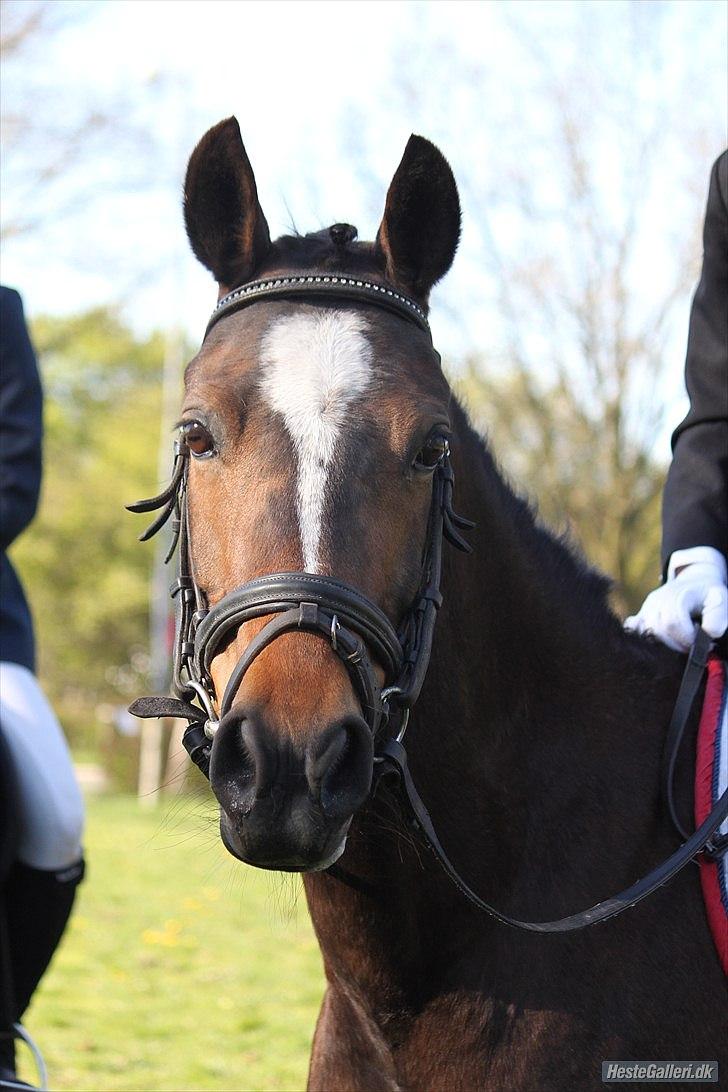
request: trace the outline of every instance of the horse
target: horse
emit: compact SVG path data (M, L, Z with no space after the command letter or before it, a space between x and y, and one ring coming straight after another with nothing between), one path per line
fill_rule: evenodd
M377 777L380 739L407 734L409 771L454 869L504 914L553 918L595 901L643 876L676 845L658 798L661 753L685 658L642 636L626 633L608 603L609 583L547 528L506 479L444 377L426 320L430 291L452 266L462 225L456 182L444 156L429 140L412 135L388 190L376 240L361 242L351 224L271 239L237 121L231 117L206 132L189 159L183 209L191 248L219 284L219 302L199 352L188 365L172 486L136 511L165 507L154 528L171 515L182 563L174 589L182 602L175 674L179 693L205 705L206 763L225 845L236 858L260 868L300 872L325 971L326 989L311 1047L310 1090L550 1090L599 1088L606 1059L714 1059L720 1055L725 992L693 866L632 910L594 928L564 933L517 932L479 911L427 851L388 777ZM681 808L690 806L690 759L685 757L676 790ZM141 715L159 715L163 698L150 701ZM473 528L449 504L454 493ZM188 703L186 716L200 721L200 707Z

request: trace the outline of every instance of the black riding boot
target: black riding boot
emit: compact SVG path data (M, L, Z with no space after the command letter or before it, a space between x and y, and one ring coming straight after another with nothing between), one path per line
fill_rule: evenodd
M60 870L38 870L17 861L12 865L3 887L4 912L12 991L11 1023L19 1021L49 964L63 934L71 912L77 887L84 875L84 861ZM10 1028L0 1028L0 1069L4 1066L14 1070L14 1040L6 1034Z

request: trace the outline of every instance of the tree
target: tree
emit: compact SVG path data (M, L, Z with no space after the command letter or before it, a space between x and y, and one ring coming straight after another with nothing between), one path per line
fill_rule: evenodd
M592 412L579 403L572 388L561 379L550 386L540 383L526 367L514 367L504 375L493 375L475 358L458 384L475 424L481 428L517 491L524 491L544 522L581 549L590 562L615 577L614 606L623 613L636 608L657 580L660 545L660 511L665 468L643 448L622 439L609 425L609 410Z

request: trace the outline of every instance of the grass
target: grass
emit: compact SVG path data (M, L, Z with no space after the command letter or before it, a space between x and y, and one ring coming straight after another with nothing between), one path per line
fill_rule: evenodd
M26 1016L26 1024L44 1050L53 1090L297 1090L305 1088L310 1043L323 989L321 962L299 879L249 869L228 856L220 843L212 804L182 797L142 810L132 797L101 797L89 801L86 843L88 871L65 939Z

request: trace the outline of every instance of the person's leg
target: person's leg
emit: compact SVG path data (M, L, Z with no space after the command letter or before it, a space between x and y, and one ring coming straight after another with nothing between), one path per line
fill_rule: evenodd
M77 887L83 877L85 863L81 860L71 867L58 871L35 869L16 860L6 881L3 899L7 943L10 960L11 996L11 1024L19 1021L29 1004L35 990L49 965L67 924L75 897ZM9 1026L0 1030L0 1070L14 1071L15 1055L15 1042Z
M82 798L74 774L70 753L58 722L33 674L21 666L2 662L0 666L0 725L10 756L16 792L18 837L16 859L3 886L16 1021L20 1018L51 959L67 923L77 887L84 873L81 840L84 813Z
M27 1007L34 991L49 964L64 931L71 912L77 887L83 876L84 868L82 860L68 868L58 871L34 869L17 860L8 878L5 899L7 929L10 940L15 1010L15 1020L19 1019Z
M25 668L15 664L0 663L0 724L12 761L19 809L17 858L29 867L47 871L59 871L76 864L82 857L81 843L84 815L83 800L75 777L70 752L61 728L35 677Z

